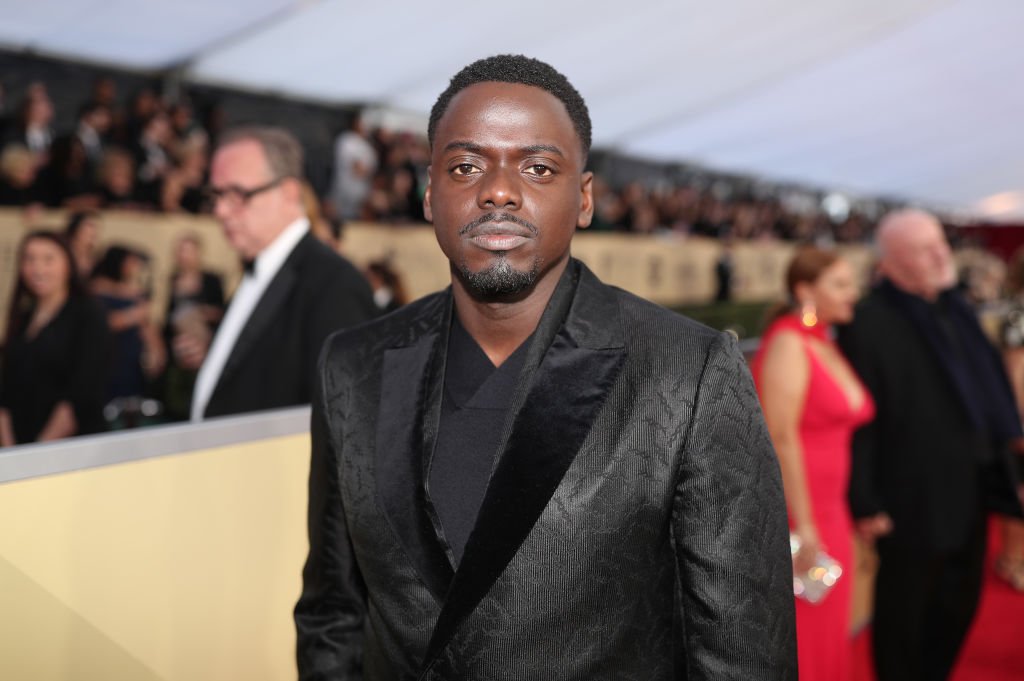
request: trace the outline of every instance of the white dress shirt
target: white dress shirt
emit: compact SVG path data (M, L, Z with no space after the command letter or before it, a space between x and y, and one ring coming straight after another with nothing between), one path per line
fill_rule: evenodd
M309 222L303 217L290 224L280 235L255 258L252 273L245 274L233 297L209 349L196 380L191 408L191 422L201 421L206 408L237 340L270 283L277 274L292 251L309 229Z

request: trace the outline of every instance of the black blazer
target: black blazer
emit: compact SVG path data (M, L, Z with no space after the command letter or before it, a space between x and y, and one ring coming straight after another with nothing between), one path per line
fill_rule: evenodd
M851 510L860 519L885 510L892 518L895 527L889 541L920 550L947 551L963 547L979 522L984 507L1018 515L1021 509L1015 494L1009 452L975 429L938 353L882 286L873 290L857 309L853 323L841 329L838 342L876 401L877 417L854 435L850 493ZM990 463L980 463L988 456Z
M453 304L450 292L434 294L364 327L334 335L325 346L313 410L309 518L310 550L296 611L300 679L491 679L784 680L796 678L794 614L786 513L779 471L747 368L733 339L601 282L574 260L556 289L532 341L502 436L503 445L461 563L456 568L425 488L440 415L445 356Z
M332 332L364 322L377 314L369 284L354 266L308 233L297 244L265 291L234 345L204 413L208 417L271 409L310 403L316 360L324 341Z

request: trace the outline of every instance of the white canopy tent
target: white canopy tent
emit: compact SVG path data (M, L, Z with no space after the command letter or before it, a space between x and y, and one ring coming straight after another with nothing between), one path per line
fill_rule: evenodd
M185 79L332 102L367 103L423 117L452 74L475 58L503 52L525 53L548 61L568 75L587 100L594 123L594 146L652 159L693 162L724 170L871 196L893 196L994 218L1024 217L1024 136L1016 131L1024 115L1024 90L1017 79L1024 71L1024 4L1018 0L726 0L716 3L687 0L525 0L505 5L457 0L438 3L386 0L366 4L340 0L0 0L0 45L139 69L174 69Z

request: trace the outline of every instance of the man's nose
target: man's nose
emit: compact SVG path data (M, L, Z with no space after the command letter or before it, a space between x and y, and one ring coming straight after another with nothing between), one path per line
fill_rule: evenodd
M503 166L499 166L485 173L479 186L478 205L482 208L499 208L514 209L521 206L521 193L520 184L522 180L517 169Z
M231 203L227 196L216 196L213 200L213 213L215 217L221 220L225 219L231 212Z

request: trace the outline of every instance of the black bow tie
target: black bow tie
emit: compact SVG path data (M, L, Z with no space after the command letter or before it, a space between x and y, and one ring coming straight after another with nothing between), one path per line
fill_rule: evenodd
M255 274L255 259L243 259L241 262L244 274L250 276Z

